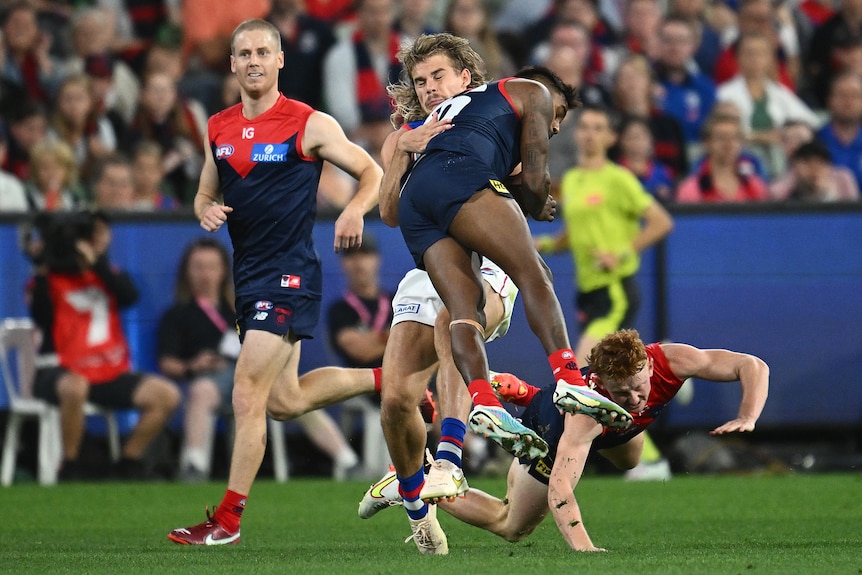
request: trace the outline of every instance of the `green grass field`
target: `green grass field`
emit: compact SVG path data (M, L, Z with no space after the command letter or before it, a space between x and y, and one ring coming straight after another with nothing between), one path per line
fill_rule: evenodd
M244 520L241 544L215 548L193 548L173 545L164 537L170 529L204 520L203 506L219 502L224 486L222 482L201 485L93 483L42 488L34 485L17 485L0 491L3 520L0 529L0 572L51 574L271 573L418 574L604 574L862 574L862 474L768 476L676 477L668 483L627 483L615 477L586 478L577 490L592 541L610 550L603 554L577 554L567 549L550 517L524 542L512 545L490 534L462 524L441 512L441 522L449 537L450 553L447 557L420 557L412 543L402 543L410 531L403 510L393 507L364 522L356 516L357 503L368 484L297 478L284 485L264 480L255 485ZM505 487L504 479L474 479L470 484L501 496Z

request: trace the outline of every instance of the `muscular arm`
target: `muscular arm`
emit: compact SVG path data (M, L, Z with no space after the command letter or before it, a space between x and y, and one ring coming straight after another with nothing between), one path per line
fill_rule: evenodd
M521 174L521 185L524 191L521 198L522 204L533 217L538 219L544 208L550 191L550 177L548 165L549 134L551 122L554 117L553 101L547 88L535 81L519 79L507 82L506 86L521 115L521 135L520 148L522 169Z
M583 472L584 467L593 439L601 433L601 426L588 416L566 414L564 431L559 444L548 487L548 504L556 524L563 537L574 551L605 551L594 546L584 526L580 509L574 494L575 489Z
M209 146L208 130L204 137L204 163L199 181L198 189L193 203L195 215L199 221L202 228L210 232L216 232L226 220L228 214L234 210L227 206L222 205L222 195L219 188L218 173Z
M400 196L400 182L410 165L411 153L423 153L429 140L437 134L451 127L451 118L440 121L435 117L426 123L414 129L410 130L403 127L387 136L381 149L381 156L384 172L380 190L380 207L381 219L390 227L398 227L398 203Z
M734 432L752 431L763 409L768 395L769 377L769 367L764 361L753 355L721 349L702 350L685 344L661 344L672 371L682 380L692 377L711 381L726 382L739 381L742 389L742 395L737 418L718 427L710 433L716 435Z
M303 151L305 155L327 161L351 175L358 181L357 192L341 213L336 222L335 229L334 249L337 253L343 248L348 248L360 245L364 225L363 216L378 203L378 194L383 173L380 167L365 150L350 141L334 118L321 112L313 112L307 121L302 141Z
M407 130L401 128L387 136L381 149L381 157L384 171L379 194L381 220L390 227L395 227L399 226L398 213L398 206L400 194L400 179L406 171L410 162L409 154L397 152L397 142Z

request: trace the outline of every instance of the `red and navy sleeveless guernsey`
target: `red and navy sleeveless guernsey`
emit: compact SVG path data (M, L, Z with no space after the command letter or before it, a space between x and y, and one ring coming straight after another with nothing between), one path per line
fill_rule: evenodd
M438 134L428 142L425 154L429 155L436 151L449 151L478 158L496 174L499 179L505 178L520 161L521 118L506 90L506 83L512 78L507 78L468 90L439 104L427 119L433 118L433 112L437 112L439 119L452 118L452 128Z
M684 382L672 372L660 343L653 343L645 346L647 357L653 360L653 374L650 379L651 387L646 406L641 413L632 414L633 422L626 430L618 430L604 427L600 436L593 441L592 449L605 449L623 444L646 429L674 397ZM554 386L547 386L537 393L521 415L523 424L537 431L549 445L549 454L535 461L520 458L521 462L530 465L529 473L541 481L547 483L556 455L558 446L564 430L564 417L559 412L553 401ZM582 372L587 379L595 382L595 378L588 368L582 368ZM602 387L597 385L595 389L610 399L610 394Z
M226 219L234 250L234 278L237 298L296 295L320 299L322 291L321 264L313 245L312 230L316 215L316 195L323 162L304 155L301 146L306 122L314 110L305 104L279 95L276 105L251 121L243 117L240 103L211 117L208 124L208 134L225 205L234 208Z

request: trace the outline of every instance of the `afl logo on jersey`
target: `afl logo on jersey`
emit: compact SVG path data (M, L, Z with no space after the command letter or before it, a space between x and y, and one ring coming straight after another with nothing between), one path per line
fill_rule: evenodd
M282 162L286 161L286 157L288 150L288 144L254 144L251 153L251 162Z
M269 301L262 300L255 303L255 309L259 311L264 311L269 310L273 308L273 303Z
M234 152L234 147L229 144L224 144L220 145L217 145L216 152L216 159L219 160L226 159L232 156Z

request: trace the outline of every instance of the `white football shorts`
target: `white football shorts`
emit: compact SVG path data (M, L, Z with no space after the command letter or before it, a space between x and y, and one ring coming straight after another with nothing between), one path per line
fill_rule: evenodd
M436 291L427 273L423 270L413 269L407 273L399 284L392 302L393 310L392 326L403 321L412 321L433 327L439 313L445 306ZM481 263L481 277L503 299L504 311L503 319L486 340L491 341L505 335L508 331L518 290L513 281L494 263L484 257Z

